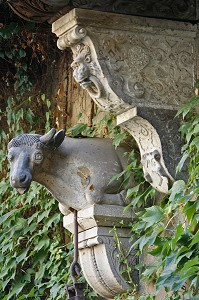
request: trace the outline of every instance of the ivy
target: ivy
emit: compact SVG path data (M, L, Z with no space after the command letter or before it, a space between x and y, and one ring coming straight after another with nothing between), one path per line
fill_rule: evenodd
M3 146L0 152L2 170L4 178L0 183L0 227L1 231L0 238L0 299L26 299L30 298L39 299L66 299L65 283L70 282L69 275L69 268L72 261L73 248L70 236L65 233L62 224L62 219L56 201L46 189L36 183L32 183L30 191L27 194L19 196L16 191L11 188L7 174L8 170L6 156L6 144L14 132L22 133L22 127L32 129L35 115L31 109L31 98L27 100L30 107L26 107L16 110L14 98L10 96L5 112L1 114L2 119L7 120L9 127L9 132L1 131L1 138ZM49 109L49 100L42 96L43 104ZM28 112L30 117L26 119L26 125L23 117ZM45 119L47 129L50 127L49 119Z
M199 204L199 156L198 152L199 116L194 108L198 107L199 101L199 96L195 95L178 113L182 115L184 119L180 129L185 141L183 148L182 158L177 168L177 172L181 170L184 164L188 162L188 181L179 180L174 183L168 195L162 199L158 205L154 203L153 205L148 207L138 206L139 200L144 193L140 189L142 182L135 187L128 190L127 195L133 198L130 205L136 212L137 218L131 225L133 235L131 239L135 240L136 235L137 239L134 243L133 247L139 248L139 253L147 253L155 258L153 265L143 267L142 278L145 282L151 281L155 284L157 292L163 289L169 296L165 299L182 299L196 299L199 292L199 231L198 224L199 216L198 212ZM145 199L145 205L150 197L155 195L149 187L149 193L144 194L147 199ZM141 297L138 299L153 299L149 294L146 298ZM142 267L139 264L138 268Z
M69 274L70 266L73 259L73 247L70 234L65 231L62 224L62 217L56 201L46 189L38 184L33 182L28 193L24 195L20 195L11 188L9 181L9 168L6 155L8 142L14 135L26 132L33 132L43 133L49 129L55 121L52 112L52 103L45 94L41 94L41 88L36 93L32 88L35 83L34 72L40 73L38 62L47 60L42 46L43 40L39 40L35 30L34 24L28 23L11 22L3 24L0 30L0 64L6 72L0 72L1 79L0 118L0 141L1 145L0 152L0 274L0 299L4 300L37 299L66 299L65 283L71 283Z

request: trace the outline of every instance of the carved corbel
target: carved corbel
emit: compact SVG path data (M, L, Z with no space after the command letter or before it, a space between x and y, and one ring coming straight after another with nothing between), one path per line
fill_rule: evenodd
M127 226L134 216L131 210L129 210L124 214L123 207L112 205L96 205L96 204L78 212L78 223L79 225L78 244L80 263L85 277L90 286L99 294L107 299L113 299L116 295L121 294L129 290L133 291L133 287L137 287L139 283L138 278L138 272L135 267L138 263L137 249L131 249L133 242L129 242L130 230ZM64 217L64 227L71 231L73 234L73 213ZM123 220L123 225L121 229L121 217Z
M184 103L192 93L193 89L195 63L194 59L196 34L196 27L190 24L165 20L156 20L132 16L112 14L107 13L78 9L74 9L52 24L53 32L59 37L57 44L61 51L70 46L73 53L73 75L76 81L85 89L100 108L117 115L118 124L129 131L137 142L140 150L144 174L147 181L160 192L167 193L170 183L175 175L175 168L180 157L179 137L178 130L179 124L174 126L175 130L169 130L169 125L172 121L178 107ZM173 140L174 136L178 140L176 144Z

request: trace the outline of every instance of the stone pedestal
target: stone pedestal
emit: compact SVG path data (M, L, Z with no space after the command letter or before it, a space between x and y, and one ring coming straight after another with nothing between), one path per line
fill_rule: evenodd
M130 249L133 242L129 242L130 232L128 225L131 220L132 222L133 215L131 209L124 213L124 208L122 207L111 205L93 205L90 207L78 212L78 220L79 228L78 243L80 263L85 277L90 286L100 295L106 298L113 299L115 296L128 290L132 290L139 284L138 273L134 266L138 263L138 257L135 249ZM73 213L64 217L64 227L73 232Z

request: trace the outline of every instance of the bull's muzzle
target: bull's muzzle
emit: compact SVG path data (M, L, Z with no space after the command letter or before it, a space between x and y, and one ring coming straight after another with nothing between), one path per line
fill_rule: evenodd
M30 174L22 173L21 174L13 176L10 177L10 182L12 187L17 189L16 190L21 194L23 194L29 190L30 185L32 178Z

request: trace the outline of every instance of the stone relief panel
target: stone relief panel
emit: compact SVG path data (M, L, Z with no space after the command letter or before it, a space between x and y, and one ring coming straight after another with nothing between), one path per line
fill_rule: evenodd
M120 117L119 115L117 118L118 122L116 123L121 126L128 131L134 138L138 144L141 156L141 161L143 168L144 176L147 181L157 190L163 193L168 193L168 188L173 179L166 167L164 161L162 153L162 147L160 138L155 128L145 119L139 116L135 116L130 119L125 120L121 122L119 121ZM125 115L125 113L122 114Z
M192 96L196 69L196 37L197 29L195 25L165 20L157 20L116 14L112 14L110 23L110 14L79 9L75 9L53 24L53 31L58 37L58 47L63 50L67 47L71 47L73 54L73 74L75 79L89 94L98 106L104 110L115 114L120 118L125 113L125 118L118 124L129 131L137 141L141 154L145 178L160 192L168 193L168 183L173 182L174 170L181 154L178 140L177 146L172 144L172 137L178 138L178 124L176 125L170 120L175 116L170 114L171 110L176 110ZM164 121L165 113L168 117L168 122ZM162 145L166 150L162 151Z
M68 32L70 33L59 38L58 42L58 46L61 50L66 48L70 46L72 50L73 54L73 61L71 65L73 69L73 76L77 83L79 83L82 88L87 90L89 95L102 110L106 111L119 113L130 108L130 104L126 103L114 93L108 84L107 80L104 76L103 72L99 63L96 58L96 54L93 48L92 41L86 35L87 32L86 29L79 26L77 26Z
M156 108L160 107L170 109L181 106L193 93L194 77L194 41L193 39L160 35L156 35L147 33L143 34L135 33L130 34L126 31L120 32L107 31L106 33L102 32L100 41L95 40L95 46L97 43L97 50L99 62L103 65L103 71L106 67L107 76L110 86L117 95L123 99L126 103L140 107L146 106ZM93 37L99 35L99 31L93 30Z
M122 102L128 106L123 105L123 110L131 106L170 109L178 109L193 93L195 75L196 37L196 28L194 25L177 22L158 20L153 20L145 18L112 14L112 22L107 24L108 18L108 14L99 12L92 12L76 9L71 13L69 18L62 27L65 16L53 24L53 32L59 36L58 45L60 49L71 47L74 58L74 76L90 94L93 97L92 91L94 86L94 97L98 105L102 100L102 98L109 98L107 103L101 106L106 110L113 111L120 114L121 109L115 111L116 104L122 108ZM81 68L82 60L85 51L90 54L84 58L83 68ZM78 13L78 23L74 18ZM93 76L94 80L84 80ZM71 27L72 20L76 26ZM82 71L84 71L84 79L82 80ZM121 30L120 22L123 25ZM80 26L84 23L85 27Z

